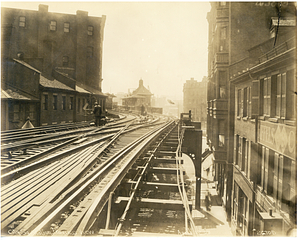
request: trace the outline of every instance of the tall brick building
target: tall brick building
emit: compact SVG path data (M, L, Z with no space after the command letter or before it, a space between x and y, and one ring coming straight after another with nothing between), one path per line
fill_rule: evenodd
M183 112L187 113L190 109L191 110L192 116L193 121L201 122L201 127L202 129L206 129L206 115L207 103L206 99L207 91L207 78L203 77L202 81L200 82L197 81L192 78L184 83L183 90Z
M86 120L91 118L83 108L87 102L90 108L97 99L104 108L106 96L102 92L101 84L102 68L103 37L105 20L105 16L99 17L90 17L87 12L77 11L76 15L55 13L48 12L48 5L39 5L38 11L5 8L1 9L1 26L2 30L1 55L2 64L1 74L2 92L5 93L2 98L2 106L9 111L2 111L2 129L20 128L29 115L34 126Z
M282 2L213 2L207 17L209 24L208 84L207 141L214 153L217 188L225 206L228 218L231 222L232 232L237 235L247 236L271 234L277 236L286 236L296 225L295 221L296 189L296 94L296 8L294 3Z

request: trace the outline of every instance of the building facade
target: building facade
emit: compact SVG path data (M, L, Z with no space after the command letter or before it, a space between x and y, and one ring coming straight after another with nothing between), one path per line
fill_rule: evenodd
M34 126L86 120L91 117L85 109L90 109L97 99L104 108L106 96L102 92L102 59L105 16L99 17L90 17L87 12L77 11L76 15L55 13L48 12L48 5L39 5L38 11L5 8L1 9L2 44L1 59L2 90L10 96L2 100L7 105L9 114L2 115L2 122L6 122L5 127L2 123L2 129L20 128L25 120L23 115L19 113L19 120L11 119L12 113L17 116L16 112L25 112L27 102L38 100L35 107L28 107L36 112L37 117L31 118ZM15 97L15 91L23 95L30 94L26 101ZM24 88L24 81L28 87ZM28 86L35 85L34 89Z
M206 115L207 103L206 98L207 100L206 94L207 96L207 78L203 77L202 81L200 82L197 81L192 78L184 83L183 90L183 112L189 112L190 109L192 113L192 119L197 122L201 122L202 129L206 129L206 121L207 117Z
M138 88L133 91L129 96L123 98L122 101L122 105L125 106L127 110L141 111L140 110L143 105L145 109L147 111L149 111L151 108L151 99L153 94L143 85L143 81L144 80L140 79Z
M246 236L271 234L279 236L286 236L289 230L295 226L295 199L296 149L296 110L295 106L296 62L295 53L296 17L296 8L294 4L286 2L282 3L230 2L216 2L211 4L212 8L207 17L209 24L209 51L208 60L209 68L207 130L207 141L214 153L216 174L215 179L218 184L218 191L226 208L227 216L231 223L233 234ZM293 110L288 110L286 106L291 106Z

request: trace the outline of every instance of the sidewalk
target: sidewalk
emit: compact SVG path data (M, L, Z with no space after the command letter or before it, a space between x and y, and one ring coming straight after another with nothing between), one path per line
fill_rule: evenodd
M222 205L222 200L218 195L215 187L215 183L213 181L212 171L209 171L207 175L203 173L204 177L209 181L205 181L205 179L202 179L201 188L201 201L200 205L202 210L197 210L194 208L195 204L195 200L193 196L193 205L192 216L199 236L206 237L233 237L229 223L227 222L225 209ZM210 211L206 211L205 202L205 196L208 189L211 194L212 206ZM207 146L205 139L203 136L203 142L202 146L203 152ZM194 193L195 191L195 182L193 181ZM192 174L192 172L187 171L187 174ZM190 175L189 177L193 180L195 179Z

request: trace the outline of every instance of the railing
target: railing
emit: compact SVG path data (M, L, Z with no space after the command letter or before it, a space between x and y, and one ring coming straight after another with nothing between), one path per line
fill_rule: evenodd
M229 62L229 53L225 52L217 52L216 54L215 52L215 56L214 60L215 64L221 63L226 64L230 63Z
M286 51L295 47L296 47L296 38L294 37L274 48L270 51L260 57L259 58L259 63L265 62L266 61L280 54L285 52Z

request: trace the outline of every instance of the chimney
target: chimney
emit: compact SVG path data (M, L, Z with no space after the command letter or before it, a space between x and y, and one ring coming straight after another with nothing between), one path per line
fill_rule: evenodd
M87 17L88 16L88 12L87 11L77 10L76 13L77 16L86 16Z
M142 87L143 85L143 80L141 78L139 81L139 87Z
M39 4L39 12L45 12L43 13L48 12L48 5Z

